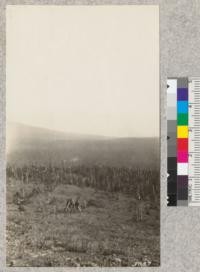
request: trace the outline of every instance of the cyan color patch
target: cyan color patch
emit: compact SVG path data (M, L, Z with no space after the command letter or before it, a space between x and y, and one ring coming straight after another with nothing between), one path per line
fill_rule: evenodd
M177 112L180 113L188 113L188 101L177 101Z

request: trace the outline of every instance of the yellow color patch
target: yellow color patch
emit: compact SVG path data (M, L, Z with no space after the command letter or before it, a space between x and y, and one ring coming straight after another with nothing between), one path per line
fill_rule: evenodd
M177 129L177 138L188 138L188 126L178 126Z

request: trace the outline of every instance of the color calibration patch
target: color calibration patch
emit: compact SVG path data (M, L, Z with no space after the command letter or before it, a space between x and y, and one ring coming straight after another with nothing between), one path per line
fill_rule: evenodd
M168 173L167 188L167 196L168 206L200 206L200 130L200 78L171 78L167 80L167 129L168 133L167 140L167 169Z

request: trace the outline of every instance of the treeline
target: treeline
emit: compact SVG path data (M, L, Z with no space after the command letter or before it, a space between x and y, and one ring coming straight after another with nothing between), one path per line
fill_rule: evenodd
M159 185L159 171L150 169L142 169L130 167L112 167L103 165L85 166L87 165L66 166L62 165L59 167L50 165L46 166L38 165L25 165L21 167L13 165L7 165L7 177L17 179L25 183L34 182L41 182L49 186L56 186L59 184L63 183L75 185L82 187L91 187L110 192L120 192L133 194L138 199L157 201L159 201L160 188Z

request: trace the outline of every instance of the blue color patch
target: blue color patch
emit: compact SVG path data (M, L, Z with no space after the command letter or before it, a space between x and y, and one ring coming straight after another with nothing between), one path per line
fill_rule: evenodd
M188 101L177 101L177 112L180 113L188 113Z

